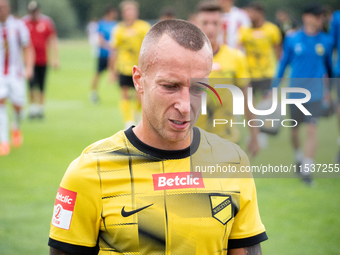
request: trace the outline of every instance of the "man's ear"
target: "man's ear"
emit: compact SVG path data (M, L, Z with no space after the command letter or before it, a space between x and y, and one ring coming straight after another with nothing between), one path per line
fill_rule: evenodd
M142 73L141 68L135 65L133 68L133 71L132 76L135 88L138 94L143 94L143 89L142 78Z

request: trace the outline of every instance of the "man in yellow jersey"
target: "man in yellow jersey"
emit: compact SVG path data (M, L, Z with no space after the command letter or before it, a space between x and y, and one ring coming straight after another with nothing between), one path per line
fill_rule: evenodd
M240 46L244 48L246 53L247 59L249 65L252 81L253 93L261 92L263 96L269 91L271 84L271 79L274 77L276 68L276 63L280 53L281 33L278 27L272 23L265 20L265 9L263 5L257 2L253 2L245 8L252 23L252 27L242 27L240 31L240 36L239 40Z
M150 28L150 25L146 22L138 19L138 10L139 6L137 2L129 0L121 2L120 7L123 21L119 23L113 32L114 32L112 44L114 51L111 58L111 68L113 76L117 72L122 92L122 100L120 106L123 116L126 128L136 123L136 116L140 110L140 100L136 96L135 90L131 91L134 86L132 79L132 70L133 66L138 64L138 60L139 52L143 39Z
M248 158L238 146L194 126L200 112L201 98L202 94L197 83L192 82L192 77L207 78L211 72L213 55L209 40L201 30L187 21L179 20L165 20L154 25L146 35L141 48L138 66L133 66L133 79L136 90L141 97L143 109L142 121L136 126L117 133L88 147L69 167L61 183L56 197L49 238L50 254L98 254L102 255L123 254L226 254L230 255L245 254L261 254L260 242L267 239L264 227L260 219L257 203L256 189L252 178L203 178L202 172L195 172L191 163L213 158L223 167L231 166L237 169L249 166Z
M215 83L220 84L228 84L233 83L241 88L243 93L245 96L245 102L247 102L247 91L250 75L249 76L248 66L245 55L240 50L234 49L224 44L220 44L218 41L218 36L220 32L222 24L222 17L223 11L221 7L213 2L208 1L206 2L201 2L197 8L197 24L208 37L212 46L214 56L213 61L212 71L209 77L210 78L209 82L212 87ZM230 125L231 120L236 123L235 115L233 117L232 95L230 91L225 89L216 89L223 102L223 107L215 107L212 100L208 101L208 115L201 115L197 121L196 126L200 127L232 142L237 143L240 141L240 132L236 125ZM251 139L249 140L248 149L254 157L260 149L257 141L258 128L250 128L251 134ZM228 120L228 124L220 124L213 127L213 119L224 119ZM253 115L245 104L246 119L252 119Z

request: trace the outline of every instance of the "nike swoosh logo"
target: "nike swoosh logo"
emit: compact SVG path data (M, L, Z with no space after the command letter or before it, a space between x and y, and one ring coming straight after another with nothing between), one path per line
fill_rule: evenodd
M125 211L125 206L123 207L121 211L121 215L124 217L128 217L145 209L153 205L154 204L149 204L151 205L148 205L144 207L131 211Z

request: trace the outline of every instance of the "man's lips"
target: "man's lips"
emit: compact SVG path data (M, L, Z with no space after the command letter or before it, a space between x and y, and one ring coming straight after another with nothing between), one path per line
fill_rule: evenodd
M188 125L189 127L190 121L186 121L176 120L169 119L170 123L172 127L173 128L177 130L183 130L187 128Z
M182 125L188 122L189 122L191 121L186 121L172 120L170 118L170 121L178 125Z

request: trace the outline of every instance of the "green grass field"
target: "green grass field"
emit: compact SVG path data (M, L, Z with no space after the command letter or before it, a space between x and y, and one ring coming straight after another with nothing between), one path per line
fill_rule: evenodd
M102 78L100 90L101 103L93 106L88 99L89 88L94 71L94 60L90 54L90 48L85 41L71 42L61 42L60 48L61 56L61 69L50 71L48 78L46 117L43 121L23 120L23 128L25 139L23 146L19 149L13 149L9 156L0 158L0 254L7 255L37 255L48 254L48 235L55 197L61 179L69 163L78 156L85 147L98 140L110 136L122 128L123 124L118 107L119 88L109 83L106 76ZM304 185L297 178L273 179L262 179L255 180L257 186L258 200L262 220L266 227L269 240L262 244L263 254L283 255L288 254L332 255L340 254L340 179L316 179L317 186L312 188ZM289 164L293 161L290 147L289 130L285 129L276 137L271 137L269 147L261 152L251 163L257 165L262 163ZM338 135L336 118L331 118L320 121L319 144L316 163L333 163L337 150L336 139Z

